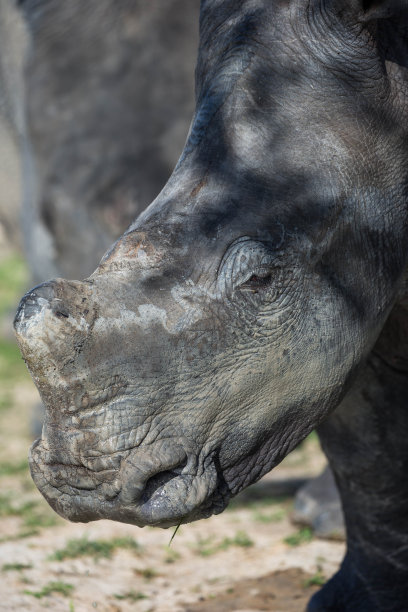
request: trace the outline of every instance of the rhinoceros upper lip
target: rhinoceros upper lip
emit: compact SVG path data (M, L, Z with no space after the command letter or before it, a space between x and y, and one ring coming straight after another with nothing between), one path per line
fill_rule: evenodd
M107 518L128 522L142 526L147 524L169 527L181 521L210 516L214 512L218 512L223 504L217 500L217 473L212 460L204 471L191 468L184 460L170 469L164 469L146 479L145 485L140 495L133 501L129 497L129 491L123 499L124 478L120 470L104 470L93 472L81 465L67 465L63 463L45 464L41 455L40 439L32 447L30 461L33 476L38 487L54 509L66 518L76 521L86 521ZM103 507L103 516L98 510ZM100 499L101 503L95 500Z

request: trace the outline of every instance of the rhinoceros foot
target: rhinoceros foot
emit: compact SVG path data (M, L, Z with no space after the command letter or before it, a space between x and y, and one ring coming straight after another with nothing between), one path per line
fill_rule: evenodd
M386 609L379 607L366 586L360 579L346 556L338 573L324 585L322 589L315 594L310 601L307 608L307 612L381 612ZM405 607L387 607L386 610L403 610Z

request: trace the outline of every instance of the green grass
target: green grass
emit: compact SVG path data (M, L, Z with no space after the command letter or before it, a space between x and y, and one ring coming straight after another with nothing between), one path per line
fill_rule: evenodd
M0 494L0 517L11 516L20 516L25 517L31 515L34 507L37 505L37 501L27 501L21 504L16 504L13 500L13 494L9 493Z
M313 532L310 528L304 527L306 528L302 528L295 533L285 538L284 541L286 543L290 546L295 547L308 542L313 539Z
M95 559L106 558L111 558L116 549L126 549L138 552L142 551L139 543L131 537L113 538L110 540L90 540L86 537L82 538L74 539L69 540L65 547L54 552L49 558L51 560L62 561L66 559L71 559L83 556L90 556Z
M13 384L25 378L28 379L29 375L17 345L12 341L0 338L0 383Z
M58 517L54 514L45 514L42 512L34 512L24 517L23 526L34 530L38 529L52 527L58 524Z
M6 462L0 462L0 477L6 476L10 476L28 472L28 462L26 458L21 460L14 463Z
M4 316L9 310L17 308L18 303L20 298L26 289L28 284L28 275L26 265L21 255L14 254L0 261L0 287L1 291L0 310L0 317Z
M322 572L319 568L318 570L314 575L307 579L303 582L303 587L307 588L313 586L323 586L326 582L326 578Z
M23 259L20 255L14 254L0 261L0 320L6 315L8 316L14 312L22 295L27 288L28 282L28 275L26 265ZM20 353L14 341L0 338L0 385L2 388L6 384L12 384L25 377L28 378L28 374ZM0 409L8 408L10 404L10 400L6 393L3 392L0 404Z
M24 529L19 532L15 537L8 539L15 540L22 539L32 537L40 534L40 529L38 528L30 528L28 529Z
M142 569L135 569L134 572L137 575L142 577L146 580L149 581L159 576L159 574L152 568L146 568Z
M127 600L135 602L140 600L147 599L146 595L140 592L136 592L132 590L124 594L114 594L114 597L119 600Z
M46 505L35 500L29 500L22 503L16 503L14 499L15 494L8 493L0 494L0 517L15 516L22 518L22 531L11 539L29 537L38 534L42 528L55 526L58 522L58 518Z
M194 549L195 553L201 556L205 557L210 556L214 554L220 550L219 544L215 543L213 538L199 538Z
M178 560L181 558L181 554L177 551L168 547L165 548L166 552L164 559L164 562L168 564L173 564Z
M253 542L245 532L239 530L233 538L225 538L219 542L214 542L213 538L199 539L195 548L195 552L201 556L210 556L218 552L227 550L233 546L247 548L253 546Z
M5 411L11 408L12 406L12 399L9 393L3 391L4 395L0 398L0 412ZM0 373L0 381L1 379L1 371Z
M2 570L3 572L12 571L20 571L30 569L32 569L33 565L32 564L16 563L7 563L2 565Z
M231 546L235 546L247 548L252 547L254 543L244 531L238 531L233 539L227 538L223 539L222 545L224 549L228 548Z
M283 509L279 509L274 512L270 513L266 513L259 511L255 512L253 516L254 520L261 523L274 523L282 521L286 516L287 512Z
M54 593L60 594L66 597L72 594L74 587L73 585L59 581L52 581L47 584L39 591L24 590L24 594L32 595L34 598L40 599Z

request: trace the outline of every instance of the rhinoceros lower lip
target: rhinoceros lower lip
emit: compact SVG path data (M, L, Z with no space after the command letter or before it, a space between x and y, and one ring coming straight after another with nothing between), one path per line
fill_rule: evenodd
M123 482L116 478L117 472L106 470L96 473L91 472L85 468L60 464L48 465L43 462L41 456L41 441L37 440L33 445L30 454L30 465L32 476L38 488L54 510L63 517L75 522L87 522L100 519L110 519L140 526L151 525L167 528L180 523L207 517L214 513L221 512L225 505L224 501L219 499L216 491L218 478L215 467L212 462L201 475L183 473L182 467L161 472L148 480L141 496L133 504L128 497L123 498Z

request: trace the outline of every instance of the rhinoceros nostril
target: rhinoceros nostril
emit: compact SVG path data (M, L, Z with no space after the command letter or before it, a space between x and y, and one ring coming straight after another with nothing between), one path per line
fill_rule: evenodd
M123 484L121 495L122 502L126 504L145 503L153 494L157 492L172 479L178 477L182 472L187 463L187 459L185 453L180 449L175 449L172 459L161 457L160 459L159 454L152 457L143 457L142 453L138 456L126 460L122 467L121 477Z
M144 489L142 493L142 497L144 502L148 500L151 496L166 484L174 478L180 476L183 470L187 463L187 458L176 467L169 470L165 470L157 473L150 477L145 484Z

